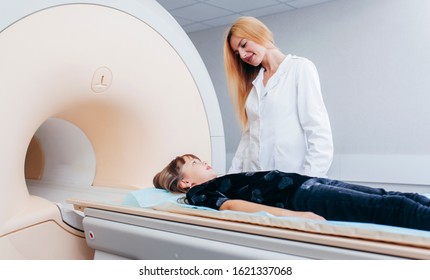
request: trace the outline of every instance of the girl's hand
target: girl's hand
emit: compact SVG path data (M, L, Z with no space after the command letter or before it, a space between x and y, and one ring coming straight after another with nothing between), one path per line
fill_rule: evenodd
M282 216L297 217L309 219L318 220L324 221L324 218L312 212L294 211L276 207L268 206L242 200L228 200L221 205L220 210L229 210L246 212L255 213L253 212L265 211L272 214L276 216Z
M297 212L298 215L296 216L303 218L316 220L325 221L326 219L321 216L318 215L312 212Z

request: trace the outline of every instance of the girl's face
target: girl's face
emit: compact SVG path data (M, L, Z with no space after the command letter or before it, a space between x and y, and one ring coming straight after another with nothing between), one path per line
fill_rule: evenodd
M230 46L235 53L240 56L241 60L248 64L253 65L251 66L256 66L260 65L264 58L267 50L265 47L253 41L233 35L230 38Z
M202 162L201 160L186 156L184 157L185 163L181 168L182 178L179 184L181 188L188 189L196 185L198 185L217 177L217 175L213 168L205 162Z

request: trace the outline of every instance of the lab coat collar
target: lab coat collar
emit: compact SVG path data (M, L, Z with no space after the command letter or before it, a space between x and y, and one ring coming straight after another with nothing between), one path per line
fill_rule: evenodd
M277 70L267 83L266 86L263 86L263 81L264 73L265 69L262 67L259 72L257 76L252 83L256 89L262 89L263 93L263 96L266 96L270 90L277 86L281 78L288 70L288 62L291 58L291 54L288 54L284 59L279 66ZM259 93L261 91L257 90L258 94Z

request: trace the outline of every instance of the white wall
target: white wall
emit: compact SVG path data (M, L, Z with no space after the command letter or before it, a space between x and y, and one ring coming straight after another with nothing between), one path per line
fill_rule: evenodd
M315 63L319 71L325 102L331 119L335 148L335 158L329 176L345 180L369 182L396 183L414 185L430 185L430 16L430 0L338 0L319 5L261 18L274 33L277 44L284 52L307 57ZM210 73L220 102L225 130L228 166L240 139L240 129L234 115L228 94L225 75L223 67L222 46L224 36L227 26L189 34L201 55Z

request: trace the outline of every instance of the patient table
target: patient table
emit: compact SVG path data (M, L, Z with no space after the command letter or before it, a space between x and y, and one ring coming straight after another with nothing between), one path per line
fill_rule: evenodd
M315 221L293 218L280 218L264 214L250 214L231 211L218 211L197 207L185 206L172 200L147 207L102 202L75 200L71 199L76 209L85 212L84 225L88 244L96 250L96 258L163 259L400 259L430 259L430 232L370 224L324 221Z

